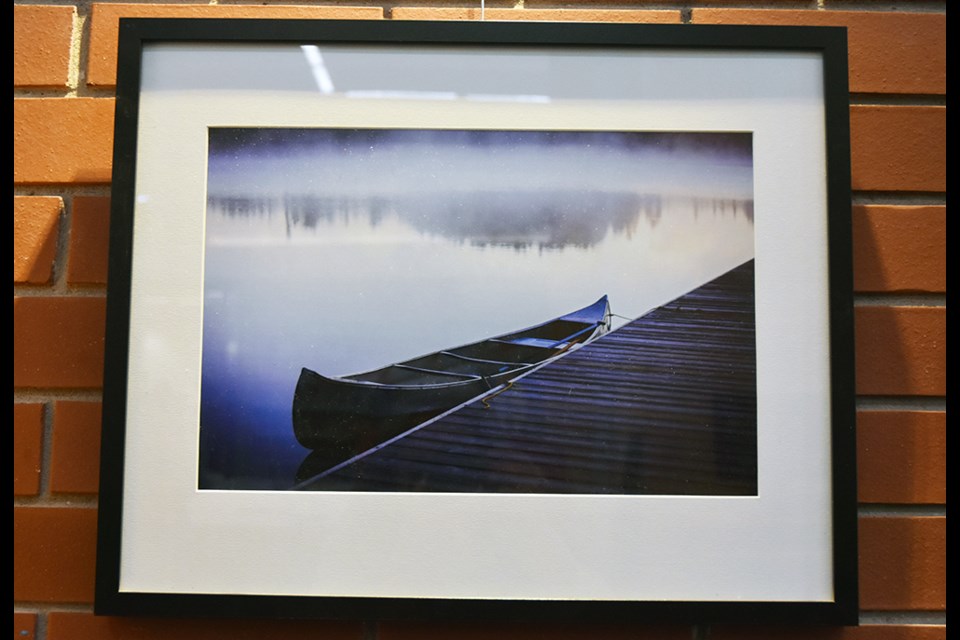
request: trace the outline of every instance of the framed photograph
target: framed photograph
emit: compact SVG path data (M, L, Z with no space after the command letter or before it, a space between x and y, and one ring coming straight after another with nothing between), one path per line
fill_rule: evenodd
M855 625L857 612L849 149L846 38L844 29L533 23L130 19L120 28L108 302L96 611L101 614L252 615L357 618L456 618L826 622Z

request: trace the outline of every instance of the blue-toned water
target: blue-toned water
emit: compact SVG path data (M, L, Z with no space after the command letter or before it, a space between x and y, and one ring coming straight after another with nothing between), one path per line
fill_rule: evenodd
M212 131L205 251L200 488L285 489L294 484L297 468L310 452L296 444L290 423L293 391L302 366L327 375L354 373L532 325L584 306L607 294L614 314L633 319L753 257L752 170L749 135L498 132L372 132L227 129Z

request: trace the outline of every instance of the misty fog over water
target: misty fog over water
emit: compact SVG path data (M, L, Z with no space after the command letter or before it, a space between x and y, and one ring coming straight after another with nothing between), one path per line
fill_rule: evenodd
M613 313L632 319L753 258L752 156L750 134L353 130L211 129L204 276L204 325L201 406L201 487L285 488L306 452L294 441L289 418L293 391L302 366L330 376L353 373L536 324L609 296Z

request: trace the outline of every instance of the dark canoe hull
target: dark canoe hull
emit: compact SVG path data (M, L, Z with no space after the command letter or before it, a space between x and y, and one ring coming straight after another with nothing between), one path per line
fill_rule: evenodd
M588 342L609 329L609 307L605 296L592 305L542 324L509 334L431 354L369 372L336 378L326 377L306 368L302 369L294 395L292 417L295 436L301 445L319 452L329 461L340 461L361 453L455 407L500 389L503 385Z
M295 392L293 407L294 432L300 444L308 448L340 451L347 457L368 449L452 408L490 391L492 382L485 380L474 380L443 387L384 387L347 382L322 376L308 369L302 370Z

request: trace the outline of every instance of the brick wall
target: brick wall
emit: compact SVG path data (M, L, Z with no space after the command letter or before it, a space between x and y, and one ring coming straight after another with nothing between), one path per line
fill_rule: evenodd
M642 0L489 0L487 19L692 23L845 25L849 27L859 455L861 627L849 629L609 626L398 624L360 620L345 622L215 621L95 618L91 613L96 525L98 450L117 19L121 16L295 17L325 19L479 19L478 3L455 0L342 1L267 3L239 0L129 3L53 0L14 2L14 638L59 640L97 638L342 638L392 640L419 638L845 638L871 640L937 640L945 638L945 453L946 449L945 160L945 0L776 0L649 2Z

